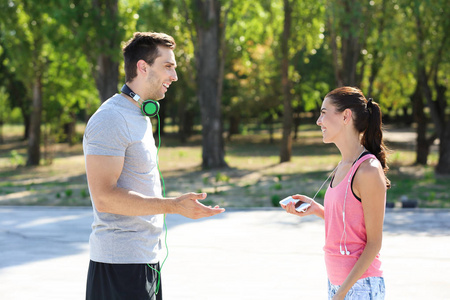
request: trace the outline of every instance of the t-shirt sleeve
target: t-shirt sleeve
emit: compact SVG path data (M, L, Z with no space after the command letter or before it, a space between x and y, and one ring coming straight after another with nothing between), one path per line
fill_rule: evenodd
M83 137L84 141L85 155L91 155L124 156L127 148L131 141L129 130L125 119L119 112L109 109L99 111L92 116L88 123Z

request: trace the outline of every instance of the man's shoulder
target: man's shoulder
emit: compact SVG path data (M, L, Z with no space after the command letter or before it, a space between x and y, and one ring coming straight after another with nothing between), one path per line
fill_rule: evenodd
M104 106L102 105L94 114L91 118L92 119L109 119L107 120L116 119L122 119L124 118L121 112L113 107L111 106Z
M120 100L116 98L117 95L110 98L103 103L92 116L89 120L102 120L103 122L103 119L111 121L116 121L125 120L120 108Z
M91 117L86 125L85 134L86 137L95 136L99 133L108 133L108 135L120 135L127 136L129 135L128 128L127 119L122 114L120 109L116 106L114 102L109 100L115 100L111 98L104 102Z

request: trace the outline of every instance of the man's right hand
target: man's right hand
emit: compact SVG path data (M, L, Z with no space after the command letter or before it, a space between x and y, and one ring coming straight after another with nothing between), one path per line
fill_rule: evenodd
M206 198L207 194L205 193L187 193L175 198L175 209L174 213L176 213L192 219L200 219L198 218L208 217L216 215L225 211L225 209L218 206L216 206L213 208L209 206L205 206L197 200L202 200Z

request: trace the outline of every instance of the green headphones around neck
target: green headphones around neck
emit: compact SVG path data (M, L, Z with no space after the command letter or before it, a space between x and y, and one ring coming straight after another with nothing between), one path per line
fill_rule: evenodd
M155 117L159 112L160 106L158 102L153 100L144 100L141 106L141 111L144 116L153 117ZM121 90L121 92L127 95L133 99L134 100L138 102L141 98L138 94L134 93L128 86L127 84L124 84Z

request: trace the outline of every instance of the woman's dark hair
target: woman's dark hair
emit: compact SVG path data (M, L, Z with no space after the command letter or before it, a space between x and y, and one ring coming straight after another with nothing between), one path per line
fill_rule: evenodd
M162 46L174 50L176 45L174 38L164 33L146 32L136 32L133 37L126 44L123 48L125 79L126 82L130 82L137 76L136 65L138 61L142 59L147 62L151 66L159 55L158 46Z
M338 112L342 112L346 109L350 109L352 112L352 117L355 128L359 133L363 133L362 144L368 151L375 155L380 162L383 168L385 175L388 169L387 162L387 152L388 150L383 141L382 124L382 114L379 105L371 99L367 100L360 89L352 87L340 87L328 93L325 97L330 99ZM389 180L386 176L386 185L389 189L391 185Z

